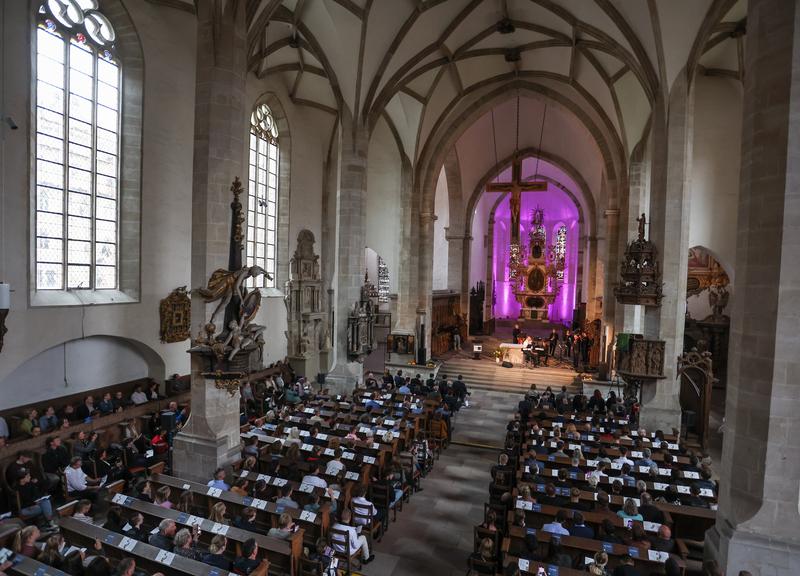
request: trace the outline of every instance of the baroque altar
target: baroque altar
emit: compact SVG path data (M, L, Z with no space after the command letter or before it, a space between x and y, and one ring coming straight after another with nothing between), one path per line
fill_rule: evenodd
M288 356L290 364L297 374L312 379L322 372L328 372L331 343L328 318L323 299L324 295L323 283L320 272L319 256L314 253L315 237L311 231L304 229L298 233L297 247L290 263L290 279L286 282L285 299L287 314L287 328Z
M552 247L548 247L546 231L544 225L544 211L540 208L536 208L532 214L527 253L524 261L514 262L514 253L510 267L510 272L512 279L517 281L517 287L514 291L514 295L520 306L519 319L548 320L548 307L553 304L559 292L559 286L557 278L557 270L559 263L563 271L564 262L556 258Z

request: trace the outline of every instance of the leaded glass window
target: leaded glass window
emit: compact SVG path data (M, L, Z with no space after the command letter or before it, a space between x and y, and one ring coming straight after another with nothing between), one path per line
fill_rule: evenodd
M35 274L36 290L91 289L116 289L118 285L118 231L119 125L121 69L114 52L115 33L109 21L98 10L95 0L47 0L41 5L36 35L35 137L36 141Z
M278 171L278 131L271 111L266 104L260 104L253 111L251 117L247 225L246 262L248 266L261 266L273 279L263 276L263 287L275 287L277 219ZM249 287L255 286L255 279L251 278L247 280Z
M557 229L556 234L555 251L555 255L557 270L556 276L557 280L563 280L564 278L566 251L567 229L565 225L560 225Z

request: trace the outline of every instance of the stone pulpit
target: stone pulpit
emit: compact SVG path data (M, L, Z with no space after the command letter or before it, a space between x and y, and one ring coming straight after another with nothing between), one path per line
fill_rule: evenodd
M319 256L314 253L315 236L308 230L302 230L298 235L296 249L290 264L290 278L286 285L286 291L288 356L291 365L297 374L313 379L321 372L327 372L329 365L329 355L331 347L328 317L323 305L324 290L320 272Z

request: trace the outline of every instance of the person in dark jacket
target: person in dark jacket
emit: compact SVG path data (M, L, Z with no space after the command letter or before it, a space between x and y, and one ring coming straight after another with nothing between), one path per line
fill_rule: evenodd
M233 568L236 573L248 576L260 568L265 575L269 568L269 561L265 558L261 560L257 559L258 551L258 546L254 538L246 539L242 546L242 555L236 558L233 564Z
M218 534L213 537L213 538L209 546L209 552L203 555L202 561L207 564L220 568L227 571L231 570L231 562L223 555L227 547L227 540L225 536Z
M573 514L572 526L569 530L570 535L573 536L594 539L595 533L593 529L585 524L583 514L576 510Z

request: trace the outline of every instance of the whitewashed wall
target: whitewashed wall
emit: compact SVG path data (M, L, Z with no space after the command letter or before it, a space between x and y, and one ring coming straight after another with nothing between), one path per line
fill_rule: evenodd
M446 174L443 167L437 181L435 197L435 213L438 219L434 222L433 277L433 290L443 290L448 289L449 244L446 238L446 229L449 225L449 200Z

